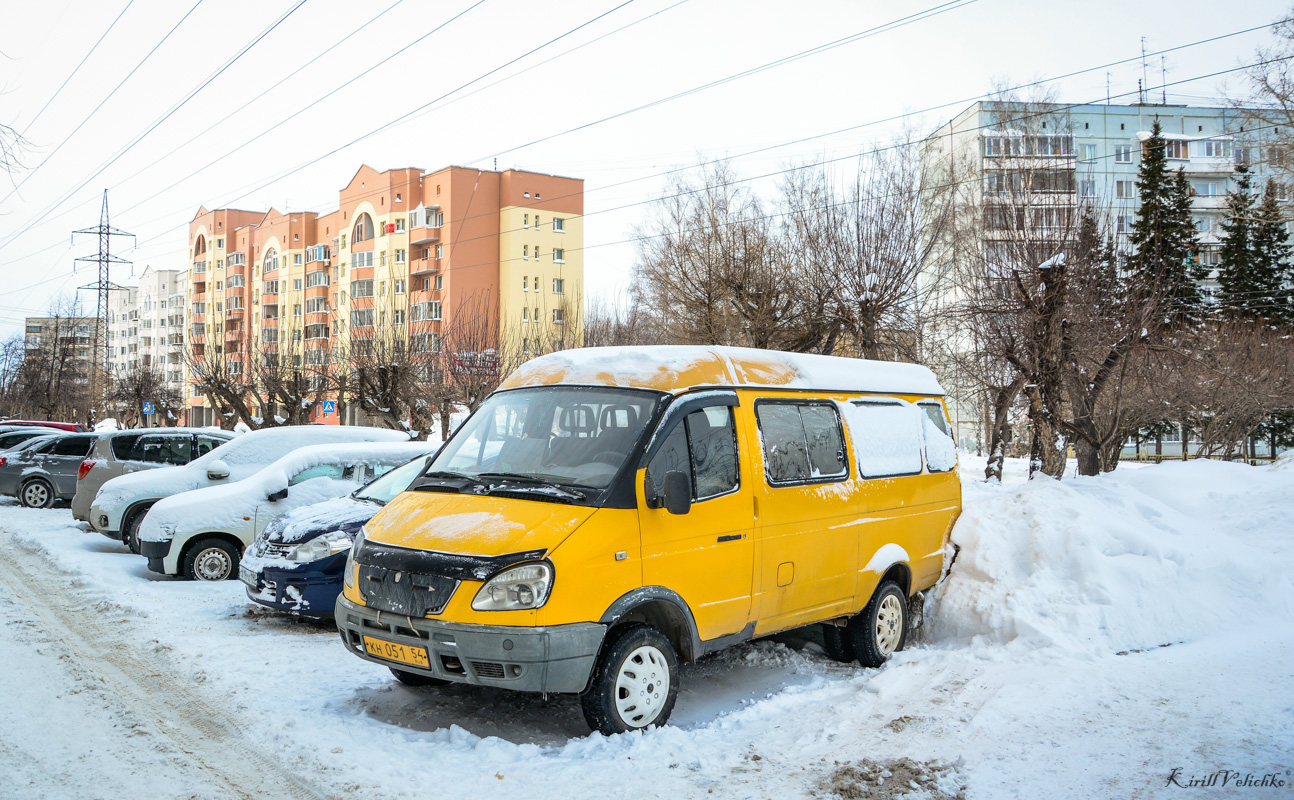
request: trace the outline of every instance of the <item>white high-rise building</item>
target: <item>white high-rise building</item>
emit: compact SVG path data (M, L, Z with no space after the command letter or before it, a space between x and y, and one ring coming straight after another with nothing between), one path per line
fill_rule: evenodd
M109 339L114 377L121 378L140 368L152 367L159 371L167 383L184 398L187 381L184 353L184 339L186 308L185 300L188 277L187 270L146 268L135 286L126 286L111 292L109 304ZM174 424L179 420L169 420L156 413L147 423L154 425Z

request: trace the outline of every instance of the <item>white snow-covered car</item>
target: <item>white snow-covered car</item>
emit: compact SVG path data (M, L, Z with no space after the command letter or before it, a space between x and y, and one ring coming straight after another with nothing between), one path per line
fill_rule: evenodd
M403 443L369 443L318 445L299 448L238 483L201 488L164 498L153 505L139 529L140 548L151 571L201 580L223 580L234 577L243 551L272 520L295 509L351 494L367 481L434 449L434 443L407 441Z
M118 476L105 482L96 494L91 505L89 520L96 531L128 543L133 551L138 552L138 532L140 524L152 505L162 498L194 489L239 481L257 472L292 451L309 445L366 442L408 442L407 433L387 429L353 426L289 426L246 433L185 465L164 470L140 472Z

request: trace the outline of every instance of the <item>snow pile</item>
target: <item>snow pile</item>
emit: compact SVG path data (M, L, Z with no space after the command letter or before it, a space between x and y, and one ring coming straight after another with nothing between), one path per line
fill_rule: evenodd
M93 430L98 433L107 432L111 432L120 430L118 422L115 418L105 418L94 425Z
M1289 473L1234 464L1193 462L1060 482L1045 479L1011 487L967 481L964 486L964 511L951 536L960 549L947 581L934 590L926 612L931 640L938 646L1012 643L1094 653L1110 653L1196 640L1233 629L1238 620L1255 614L1289 616L1294 609L1294 583L1286 569L1273 569L1273 556L1259 535L1235 536L1253 529L1247 518L1238 523L1225 517L1239 496L1248 501L1242 512L1258 522L1287 519L1294 488Z
M639 386L675 391L703 385L755 385L903 394L941 395L945 393L931 370L921 365L722 346L653 346L629 347L578 348L545 355L523 364L504 381L501 388L561 383Z
M946 472L956 466L957 460L957 448L951 436L939 428L929 416L922 413L923 438L927 465L931 471L940 472Z
M895 400L882 403L840 403L858 460L860 474L867 478L914 474L922 471L921 419L925 416L916 406L903 401Z

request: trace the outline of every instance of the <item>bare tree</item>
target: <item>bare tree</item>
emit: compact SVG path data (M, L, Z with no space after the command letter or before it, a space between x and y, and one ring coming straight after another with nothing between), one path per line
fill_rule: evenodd
M105 401L113 407L115 414L124 427L135 427L142 423L144 403L151 403L161 412L167 413L170 418L183 409L184 398L182 393L168 383L163 368L151 365L141 365L114 379L105 395Z

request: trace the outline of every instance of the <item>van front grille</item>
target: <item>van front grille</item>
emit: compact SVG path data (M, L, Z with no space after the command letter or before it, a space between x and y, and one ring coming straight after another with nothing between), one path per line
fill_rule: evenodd
M478 676L483 678L502 679L505 677L504 665L500 663L490 662L479 662L474 661L470 662L473 669Z

